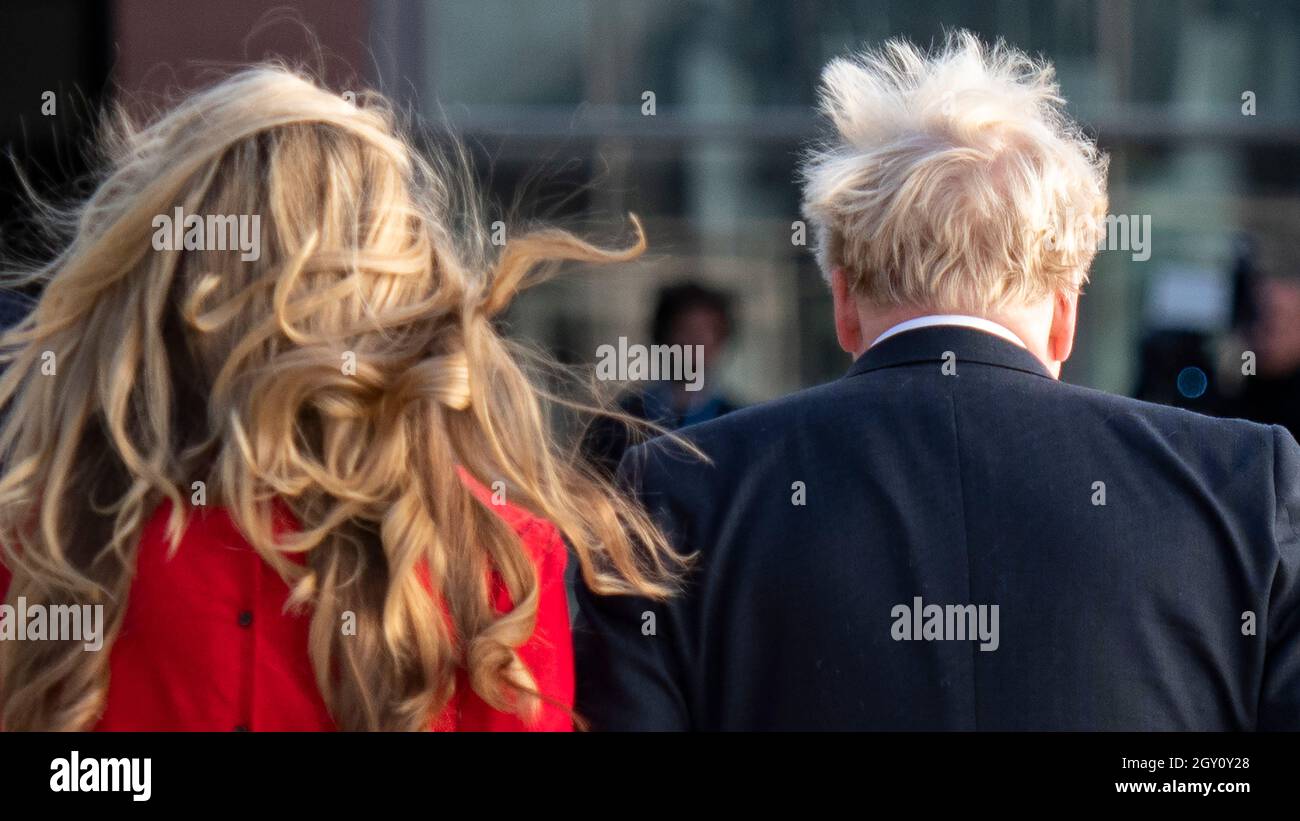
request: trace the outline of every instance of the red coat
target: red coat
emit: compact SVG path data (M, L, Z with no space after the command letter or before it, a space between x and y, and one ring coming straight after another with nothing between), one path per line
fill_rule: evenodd
M225 510L196 510L174 556L169 560L165 531L169 503L164 503L144 527L123 628L110 649L110 678L106 708L96 731L320 731L336 729L318 690L308 652L309 614L290 615L283 612L289 589L240 534ZM538 567L541 590L535 633L518 651L542 693L561 706L572 709L574 689L573 657L564 573L568 553L556 527L517 508L494 507L511 526ZM519 717L493 710L474 693L461 673L455 695L431 729L469 731L572 730L572 717L561 707L545 702L537 721L526 725ZM494 574L495 605L501 613L511 608L510 596ZM10 575L0 566L0 601L8 587Z

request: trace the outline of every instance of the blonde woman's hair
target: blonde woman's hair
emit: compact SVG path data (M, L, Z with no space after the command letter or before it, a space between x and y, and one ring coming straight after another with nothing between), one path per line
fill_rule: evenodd
M160 504L170 503L168 534L174 551L186 526L193 482L206 482L209 505L224 505L254 548L291 586L289 605L311 609L310 652L319 688L337 725L346 730L426 729L453 695L458 669L488 705L528 717L539 708L541 696L516 651L533 633L539 598L537 571L513 530L457 474L462 470L486 487L504 481L511 502L554 523L570 543L586 581L599 591L664 597L670 593L682 564L644 513L553 439L546 414L552 400L526 373L517 350L494 329L493 320L541 265L562 260L605 262L632 259L644 249L643 235L626 250L605 251L556 228L520 234L492 255L482 216L455 173L414 151L382 97L368 92L352 102L283 67L260 65L196 94L142 130L120 123L108 145L109 174L74 214L73 237L55 260L32 275L45 285L32 315L0 341L0 461L0 546L13 578L6 598L35 604L104 605L108 649L122 624L142 527ZM75 730L93 727L105 704L109 652L85 652L79 642L0 642L0 724L7 729ZM155 250L158 215L259 215L260 257L246 261L239 250ZM492 570L503 580L515 607L497 614L489 596ZM302 527L277 536L284 505ZM341 613L356 614L356 635L342 636Z
M820 108L834 126L836 136L811 151L803 167L804 214L811 223L823 272L844 268L851 289L879 306L905 305L974 313L1030 302L1083 286L1101 234L1107 202L1105 182L1107 159L1064 113L1052 66L1001 44L987 47L969 32L955 32L929 54L900 39L879 49L829 63L822 74Z

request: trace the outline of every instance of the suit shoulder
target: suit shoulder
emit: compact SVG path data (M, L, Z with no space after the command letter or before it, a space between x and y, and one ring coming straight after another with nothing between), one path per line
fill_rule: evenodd
M1145 453L1152 459L1163 453L1175 458L1202 476L1216 477L1222 488L1232 485L1256 488L1258 493L1286 478L1278 475L1277 459L1281 458L1280 450L1291 438L1285 429L1241 419L1217 417L1186 409L1163 405L1063 383L1060 390L1050 391L1049 403L1060 403L1045 412L1062 428L1079 434L1084 440L1110 444L1133 453Z
M1210 437L1215 441L1244 439L1256 441L1273 437L1272 426L1243 419L1213 416L1193 410L1160 404L1067 383L1060 383L1062 396L1090 407L1104 418L1113 420L1124 419L1140 420L1151 426L1153 430L1170 434L1190 431Z
M842 387L837 381L805 389L768 401L742 407L714 419L682 428L676 434L702 448L705 444L718 445L731 440L738 440L785 428L820 402L830 398ZM645 444L652 447L667 447L668 437L660 436Z
M732 476L736 470L754 471L781 458L781 451L797 438L794 433L803 429L809 418L817 415L818 409L834 405L834 399L844 387L842 380L802 390L773 400L744 407L712 420L685 427L671 434L658 436L628 451L620 468L626 479L634 479L644 487L672 494L696 495L720 476Z

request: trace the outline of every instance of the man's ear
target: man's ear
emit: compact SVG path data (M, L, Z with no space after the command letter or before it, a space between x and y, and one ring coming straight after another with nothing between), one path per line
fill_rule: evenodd
M1057 292L1053 301L1053 315L1048 340L1048 355L1054 362L1063 362L1071 356L1077 324L1078 300L1079 295L1077 291Z
M863 337L857 302L849 287L847 274L842 267L837 266L832 269L830 280L834 309L834 317L837 339L841 348L855 357L864 352Z

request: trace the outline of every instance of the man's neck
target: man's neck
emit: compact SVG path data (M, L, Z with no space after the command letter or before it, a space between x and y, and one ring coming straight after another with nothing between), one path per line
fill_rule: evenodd
M1028 348L1023 340L1007 327L997 322L981 317L964 314L944 314L923 316L907 320L893 326L878 336L868 348L873 347L889 337L915 329L945 325L967 327L1000 337L1021 348Z
M1051 326L1051 306L1034 305L1023 308L977 314L965 312L935 310L905 306L899 306L880 311L860 306L859 313L862 335L862 349L854 355L859 356L879 338L900 324L923 317L951 315L972 317L994 323L1004 328L1017 338L1025 348L1052 369L1054 364L1048 353L1048 338Z

